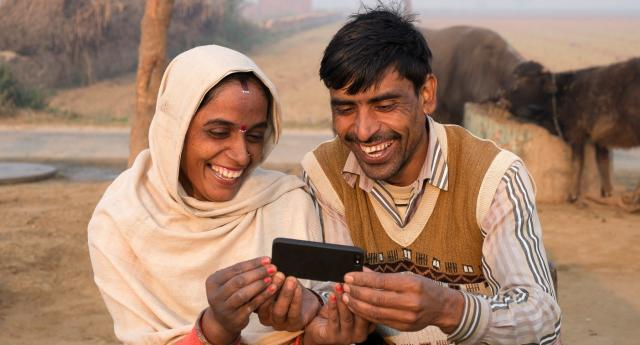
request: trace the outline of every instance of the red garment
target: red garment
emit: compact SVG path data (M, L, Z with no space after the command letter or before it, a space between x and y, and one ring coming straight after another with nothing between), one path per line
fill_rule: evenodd
M194 327L191 332L184 337L175 344L178 345L203 345L203 344L198 337L197 332L195 327Z

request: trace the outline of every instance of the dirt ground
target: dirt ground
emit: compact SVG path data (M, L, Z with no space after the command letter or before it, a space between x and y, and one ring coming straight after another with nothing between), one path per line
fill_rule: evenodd
M109 182L74 182L58 178L50 181L0 187L0 344L115 344L111 320L93 283L86 243L86 226L96 203ZM564 344L638 344L640 337L640 300L637 296L640 286L640 216L592 203L574 205L539 205L547 251L559 266L559 301L564 313L562 335ZM436 18L421 21L423 25L437 27L466 23L493 28L505 36L523 55L541 62L556 71L620 61L640 54L640 22L636 19L504 19ZM339 25L334 25L307 31L256 52L252 55L280 89L288 126L326 126L329 121L326 91L316 76L322 50ZM133 107L133 77L127 76L87 87L60 92L51 102L60 112L43 116L28 112L15 118L1 120L0 124L32 124L43 125L54 122L73 124L82 123L122 125ZM637 170L631 178L637 181L640 174Z
M86 226L95 205L109 182L72 182L61 179L51 181L0 187L0 310L0 344L34 344L43 342L60 345L83 344L115 344L111 320L93 283L86 242ZM640 266L640 214L628 214L611 208L590 204L573 205L538 205L544 231L544 241L550 257L557 263L559 272L559 299L563 312L562 338L565 344L636 344L640 336L640 302L638 298Z

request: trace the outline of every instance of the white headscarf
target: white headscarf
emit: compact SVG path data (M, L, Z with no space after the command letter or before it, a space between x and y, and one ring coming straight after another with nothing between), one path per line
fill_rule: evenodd
M159 91L155 115L150 128L150 149L140 153L131 168L121 174L107 190L98 205L89 224L89 245L95 280L113 317L116 336L127 344L162 344L175 341L192 329L197 316L206 306L205 279L215 271L258 256L271 254L271 240L277 236L320 241L320 226L309 197L301 188L304 184L296 177L257 168L246 179L234 199L224 202L199 201L187 195L179 182L180 158L189 124L206 93L228 75L237 72L251 72L267 86L273 98L270 127L267 132L264 159L278 140L280 129L280 111L276 89L259 68L247 57L235 51L219 46L201 46L180 54L167 67ZM242 333L243 342L277 344L295 337L296 333L276 332L260 324L253 313L250 324Z

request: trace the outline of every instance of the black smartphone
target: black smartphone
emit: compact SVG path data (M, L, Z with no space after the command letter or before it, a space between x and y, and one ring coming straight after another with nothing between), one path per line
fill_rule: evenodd
M356 271L363 271L364 251L360 248L352 246L340 245L309 241L285 238L277 238L273 240L272 249L272 263L276 265L279 271L283 272L287 276L294 276L297 278L324 281L342 282L346 273Z

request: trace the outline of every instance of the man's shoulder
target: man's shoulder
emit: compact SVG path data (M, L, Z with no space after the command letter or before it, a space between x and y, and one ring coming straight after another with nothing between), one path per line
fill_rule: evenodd
M315 169L320 168L326 173L334 172L340 174L350 152L346 146L340 141L341 140L337 137L318 145L315 149L305 154L301 163L304 170L308 172Z
M347 156L349 152L348 148L343 144L339 137L336 136L332 139L324 142L320 144L312 151L316 156L323 155L332 155Z
M462 147L468 149L473 150L480 149L482 146L494 148L497 150L501 148L493 141L489 139L483 138L471 132L467 129L463 127L458 125L447 124L442 126L444 126L447 136L448 141L454 139L458 139L461 143Z

